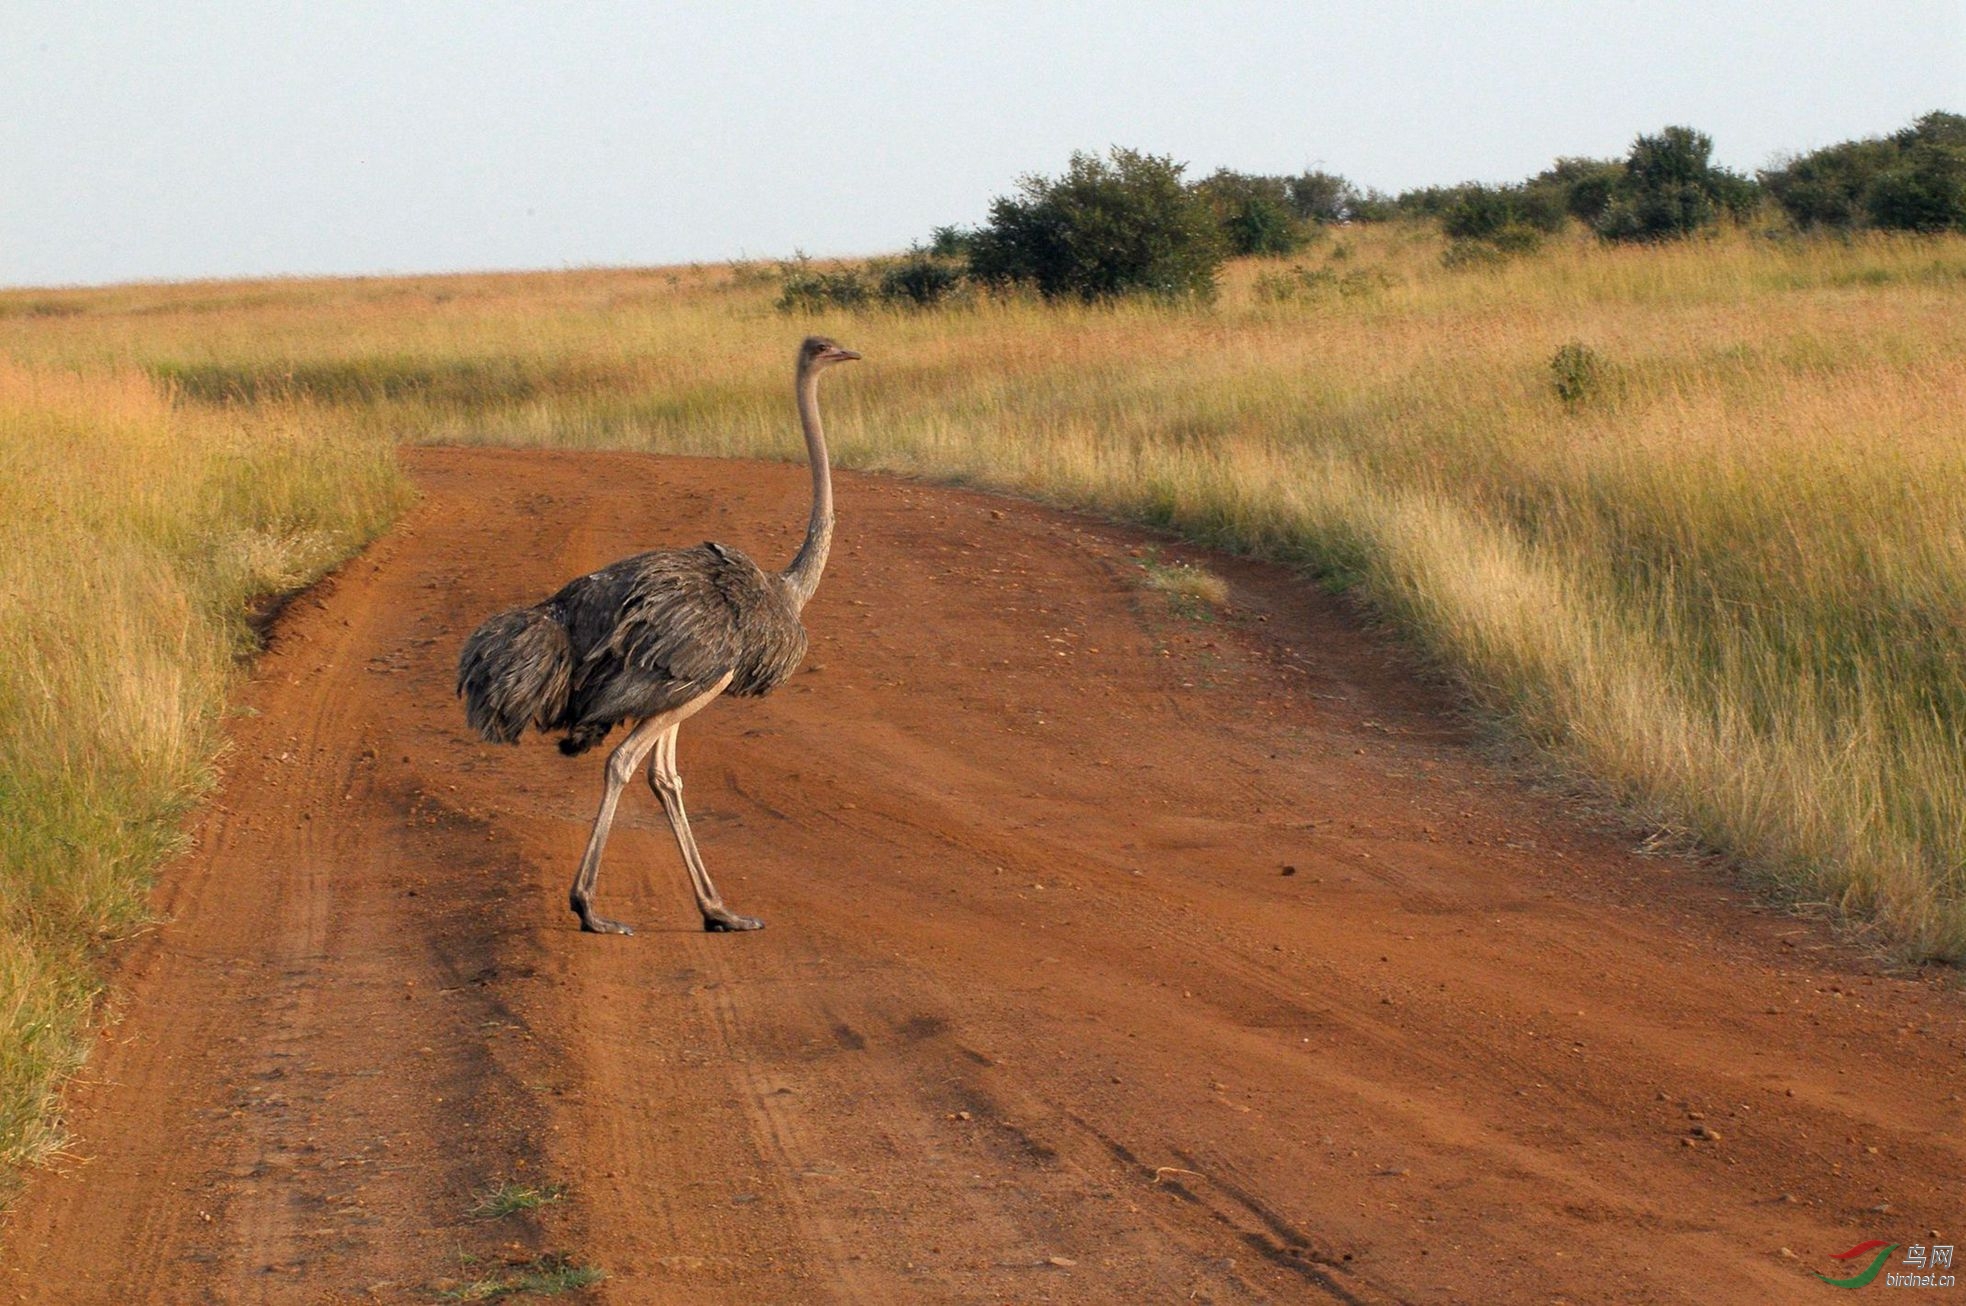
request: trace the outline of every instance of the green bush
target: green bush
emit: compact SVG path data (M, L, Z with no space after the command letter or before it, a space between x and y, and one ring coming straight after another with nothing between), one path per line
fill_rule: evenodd
M1196 185L1196 190L1207 200L1219 223L1230 252L1239 256L1283 256L1294 252L1306 242L1305 226L1292 211L1285 179L1250 175L1222 169Z
M1136 293L1175 298L1210 297L1228 245L1207 198L1182 180L1184 167L1168 158L1115 147L1106 157L1076 152L1064 176L1054 179L1032 175L1020 180L1017 194L993 200L988 223L974 235L969 254L971 274L986 284L1030 283L1048 298L1073 297L1089 301Z
M1492 237L1512 222L1514 215L1507 193L1503 188L1472 184L1459 189L1459 193L1441 212L1442 231L1452 240L1484 240Z
M1251 198L1242 202L1223 222L1223 233L1231 249L1235 254L1274 257L1287 256L1303 246L1307 239L1300 225L1283 206L1262 198Z
M1442 231L1452 240L1482 240L1519 251L1537 245L1539 236L1561 230L1567 217L1560 194L1550 189L1525 186L1489 186L1471 183L1462 187L1441 213Z
M967 259L975 237L975 230L952 225L938 226L932 230L927 252L938 258Z
M1719 209L1697 188L1676 186L1666 190L1644 192L1619 198L1606 208L1595 227L1599 234L1609 240L1627 243L1657 241L1686 236L1716 223Z
M1609 206L1625 169L1622 161L1561 156L1547 169L1526 183L1526 189L1548 196L1547 202L1556 204L1572 217L1587 224L1594 224Z
M1559 399L1567 405L1576 405L1597 395L1603 389L1606 367L1600 355L1583 343L1572 341L1561 346L1550 359L1553 387Z
M803 254L778 266L780 293L776 306L780 312L815 314L838 310L857 310L877 305L923 308L943 306L966 289L962 266L935 255L932 250L916 247L898 258L873 260L859 267L815 268Z
M917 249L882 270L878 288L879 296L883 302L924 308L941 306L962 289L964 278L960 268L935 256L931 250Z
M1439 206L1441 228L1451 241L1442 257L1443 265L1452 269L1497 266L1512 256L1536 251L1547 234L1560 230L1568 220L1561 192L1552 187L1528 185L1496 186L1468 183L1428 199Z
M1955 227L1966 229L1966 149L1950 149L1941 145L1921 143L1902 154L1899 165L1873 180L1866 195L1866 209L1871 222L1879 228L1933 233Z
M1381 222L1389 221L1398 215L1395 199L1375 189L1367 189L1351 204L1349 221L1362 223Z
M1440 219L1453 206L1458 203L1469 184L1453 186L1430 186L1403 191L1389 201L1391 216Z
M776 307L782 312L819 313L835 309L853 309L864 307L874 295L861 271L850 268L831 270L815 269L804 255L798 255L794 260L779 264L781 291Z
M1780 167L1760 173L1763 186L1798 229L1854 230L1869 222L1867 196L1874 182L1894 164L1898 151L1889 140L1848 141L1790 160Z
M1909 126L1893 134L1891 140L1902 150L1910 150L1920 145L1929 145L1958 150L1966 150L1966 115L1942 111L1934 111L1920 117Z
M1669 126L1655 136L1637 137L1608 203L1595 224L1600 235L1614 241L1654 241L1684 237L1715 224L1723 210L1744 218L1758 201L1759 191L1752 180L1711 164L1712 139L1705 134L1684 126Z
M1283 182L1289 208L1299 220L1323 223L1334 223L1351 220L1365 220L1360 208L1370 200L1385 201L1375 192L1360 193L1345 177L1312 169Z
M1966 116L1934 111L1890 136L1842 142L1790 160L1759 175L1763 186L1798 228L1848 231L1867 227L1928 232L1966 226Z

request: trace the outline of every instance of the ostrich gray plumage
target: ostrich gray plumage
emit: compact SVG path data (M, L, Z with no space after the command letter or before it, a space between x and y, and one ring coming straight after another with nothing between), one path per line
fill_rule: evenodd
M795 390L813 474L813 504L805 540L786 571L769 574L741 553L716 543L638 554L576 579L539 604L494 615L471 635L460 653L457 684L469 725L489 742L516 743L527 727L565 732L559 747L570 756L588 750L621 722L638 723L609 759L608 789L570 899L586 930L630 932L591 913L588 903L620 785L650 756L650 783L664 803L697 892L707 929L749 929L760 923L726 912L704 872L681 806L681 781L674 768L674 735L681 721L717 695L758 696L769 692L791 675L805 655L808 640L800 618L825 566L834 527L830 475L817 406L817 375L830 364L860 357L825 338L804 340L797 356Z
M498 614L473 633L460 656L459 685L469 724L488 740L514 744L529 724L543 731L566 731L559 747L570 756L586 751L605 737L617 722L657 716L694 699L730 675L726 694L758 697L783 683L804 657L808 640L788 585L736 551L708 541L694 548L646 552L578 578L533 608Z

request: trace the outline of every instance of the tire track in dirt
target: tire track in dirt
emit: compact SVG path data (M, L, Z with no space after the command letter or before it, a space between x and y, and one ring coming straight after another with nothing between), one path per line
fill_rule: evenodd
M767 701L717 705L683 732L681 763L700 843L730 902L771 925L747 937L701 935L660 809L640 787L627 796L599 887L603 907L642 927L633 940L580 936L563 901L601 783L597 759L569 763L542 741L503 751L467 738L449 687L455 647L481 617L637 548L716 538L768 560L791 555L805 511L798 466L476 450L408 454L426 497L398 532L286 613L247 693L224 783L158 893L166 924L124 953L125 1011L74 1095L74 1154L36 1179L9 1219L1 1283L20 1301L418 1301L558 1250L608 1272L595 1298L621 1302L1785 1300L1860 1237L1956 1239L1966 1027L1942 979L1888 976L1804 922L1747 907L1701 863L1639 856L1478 759L1445 704L1334 601L1273 568L1209 558L1232 583L1231 612L1199 623L1138 586L1141 534L1011 502L880 478L841 477L841 545L813 607L811 668ZM501 1180L566 1184L568 1197L525 1218L471 1219L474 1197Z

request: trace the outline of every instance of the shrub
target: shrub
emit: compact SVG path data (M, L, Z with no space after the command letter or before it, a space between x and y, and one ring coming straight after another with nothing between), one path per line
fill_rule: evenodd
M1866 211L1872 223L1880 228L1933 233L1955 227L1966 229L1966 149L1950 149L1937 144L1919 143L1902 155L1900 165L1874 179L1866 196Z
M1573 341L1560 346L1550 360L1553 387L1559 399L1567 405L1576 405L1598 394L1602 389L1606 370L1602 357L1582 342Z
M1509 192L1515 225L1526 227L1543 234L1552 234L1563 230L1569 218L1564 195L1554 189L1525 184L1509 188Z
M959 267L936 257L930 250L917 249L883 269L877 293L884 302L922 307L934 307L942 304L962 288L963 275Z
M1567 216L1560 196L1550 189L1525 186L1489 186L1471 183L1458 188L1458 196L1441 212L1442 231L1453 240L1483 240L1518 251L1535 247L1541 235L1561 231Z
M1806 230L1821 228L1848 231L1868 222L1866 196L1875 180L1894 163L1897 152L1895 146L1884 140L1843 142L1788 161L1780 167L1760 173L1763 186L1796 227Z
M861 272L852 268L826 270L814 268L805 256L800 255L790 262L780 264L781 292L776 306L780 312L820 313L832 309L853 309L865 306L873 294Z
M1744 217L1759 199L1754 181L1711 164L1712 139L1689 127L1671 126L1654 136L1638 136L1606 206L1595 225L1600 235L1615 241L1655 241L1686 236L1715 224L1723 209Z
M1617 186L1624 173L1622 161L1560 156L1551 167L1527 182L1527 189L1547 195L1570 216L1588 224L1596 223L1610 203Z
M1115 147L1107 156L1075 153L1065 174L1055 180L1033 175L1020 180L1017 194L993 200L988 223L976 233L970 251L970 270L979 280L991 284L1029 282L1048 298L1071 296L1089 301L1136 293L1170 297L1210 297L1227 245L1207 198L1181 180L1184 166L1168 158Z
M1738 223L1751 220L1762 205L1764 194L1756 179L1724 168L1716 168L1711 175L1710 184L1714 199L1729 218Z
M975 238L975 229L947 225L937 227L932 230L927 253L940 258L967 258Z
M1399 214L1394 198L1373 188L1356 195L1348 204L1347 220L1354 222L1385 222Z
M1473 184L1460 188L1460 192L1441 212L1442 231L1452 240L1479 240L1492 238L1513 220L1513 211L1506 192L1503 188Z
M1454 189L1441 211L1441 227L1452 243L1443 254L1443 265L1453 269L1499 265L1509 256L1528 253L1539 248L1545 235L1561 229L1567 220L1561 194L1552 188L1527 185L1496 186L1468 183Z
M1447 210L1459 201L1468 184L1457 186L1430 186L1404 191L1389 201L1393 216L1424 218L1442 218Z
M1363 195L1344 177L1322 171L1310 170L1284 181L1285 194L1289 208L1299 220L1330 223L1361 219L1360 206L1369 198L1384 201L1374 191Z
M1232 251L1239 255L1286 256L1294 252L1305 243L1306 238L1300 226L1283 206L1262 198L1250 198L1241 203L1223 223L1224 235Z
M1820 228L1847 231L1869 226L1896 230L1933 231L1966 226L1966 116L1934 111L1890 136L1842 142L1795 158L1760 174L1761 183L1798 229Z
M1240 256L1281 256L1290 254L1305 244L1303 225L1291 210L1286 184L1283 178L1247 175L1222 168L1195 187L1214 210L1230 252Z
M1909 150L1921 144L1953 149L1966 149L1966 115L1942 111L1935 111L1922 116L1907 127L1893 134L1891 140L1902 150Z
M757 286L781 280L783 265L775 266L759 260L731 260L728 265L733 285L739 287Z

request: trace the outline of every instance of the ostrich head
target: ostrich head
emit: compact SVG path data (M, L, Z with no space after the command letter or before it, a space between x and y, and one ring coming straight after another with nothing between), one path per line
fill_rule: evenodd
M804 372L815 371L839 362L857 360L862 356L855 351L844 348L829 338L814 336L804 340L799 350L799 371Z

